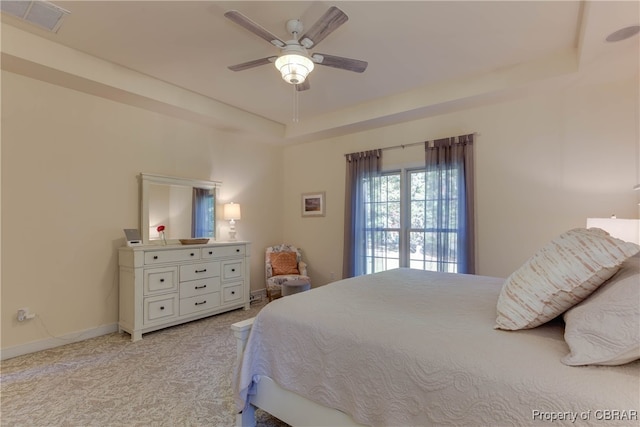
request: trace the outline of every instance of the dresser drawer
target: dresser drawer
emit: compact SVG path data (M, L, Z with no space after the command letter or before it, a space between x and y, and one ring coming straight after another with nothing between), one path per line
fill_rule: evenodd
M173 249L171 250L145 251L144 258L145 265L161 264L162 263L183 261L200 259L200 250L196 249Z
M191 264L181 265L180 268L180 281L198 280L200 279L220 276L220 262L215 261L213 262L207 262Z
M195 313L206 310L215 308L220 305L220 294L221 293L217 292L186 298L180 300L180 315L182 316Z
M202 295L208 293L216 292L220 290L220 279L221 278L217 277L210 278L190 281L180 283L180 298L182 299L190 297Z
M160 321L168 321L178 316L177 306L178 300L178 294L174 293L155 297L149 297L144 299L144 306L143 310L144 314L144 324L147 324Z
M203 259L212 258L218 258L245 255L245 245L234 245L232 246L226 246L203 248L201 250L201 255Z
M222 290L222 304L231 303L237 301L241 301L243 298L243 283L239 283L228 286L225 286Z
M176 291L178 288L178 267L164 267L166 268L146 269L144 271L144 295L150 295L172 291Z
M239 279L243 277L244 269L244 259L237 260L231 260L221 261L222 279L224 281L230 280Z

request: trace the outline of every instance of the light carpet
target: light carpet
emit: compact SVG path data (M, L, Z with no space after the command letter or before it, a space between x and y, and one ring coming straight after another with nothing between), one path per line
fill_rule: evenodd
M2 361L0 375L0 426L231 426L235 424L235 410L231 388L232 374L236 358L236 342L230 327L232 323L252 317L264 306L264 302L254 304L248 312L241 309L147 334L138 342L131 342L128 334L115 333L63 346ZM257 425L267 427L281 427L287 425L262 411L257 411Z

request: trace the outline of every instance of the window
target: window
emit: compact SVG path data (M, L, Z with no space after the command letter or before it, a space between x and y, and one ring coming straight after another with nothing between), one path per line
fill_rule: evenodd
M382 172L382 149L346 154L347 169L345 192L345 231L343 261L343 277L351 277L401 267L408 267L446 272L475 274L475 264L473 151L474 133L424 142L425 154L424 168Z
M365 274L401 267L407 267L435 271L458 272L458 237L461 232L459 225L460 204L459 199L461 178L459 168L449 167L444 173L440 170L413 169L389 172L362 180L365 210Z

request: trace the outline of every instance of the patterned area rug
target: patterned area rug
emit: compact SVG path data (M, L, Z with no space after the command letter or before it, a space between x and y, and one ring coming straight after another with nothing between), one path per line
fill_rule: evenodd
M115 333L3 361L0 373L0 422L2 426L230 426L235 424L235 409L232 396L231 379L236 357L236 345L230 324L255 316L265 303L257 303L248 311L238 310L147 334L138 342L132 343L128 334ZM267 427L282 427L287 425L262 411L257 411L257 425Z

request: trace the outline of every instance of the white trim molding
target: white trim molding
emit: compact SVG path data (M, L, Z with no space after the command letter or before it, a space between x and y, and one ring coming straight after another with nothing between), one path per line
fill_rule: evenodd
M53 337L7 348L0 349L0 360L4 360L23 355L53 348L108 334L118 331L118 323L114 323L105 325L99 327L71 333L58 337Z

